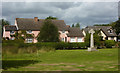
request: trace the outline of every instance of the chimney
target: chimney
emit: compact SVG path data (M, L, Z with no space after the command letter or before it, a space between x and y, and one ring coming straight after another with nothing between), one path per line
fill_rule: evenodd
M69 28L70 28L70 25L65 25Z
M34 17L34 21L37 22L38 21L38 17Z

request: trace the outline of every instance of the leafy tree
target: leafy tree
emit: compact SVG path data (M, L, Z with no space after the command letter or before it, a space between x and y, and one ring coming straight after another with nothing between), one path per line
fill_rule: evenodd
M74 27L74 24L72 24L72 27Z
M94 36L93 34L94 38L94 42L95 46L100 46L101 44L102 38L99 34L99 31L95 31ZM88 48L90 45L90 39L91 35L90 37L91 34L87 32L86 34L85 41L85 42Z
M59 37L58 28L53 24L51 20L47 19L48 20L45 20L44 24L41 28L40 33L38 37L38 42L58 42L59 41Z
M1 33L3 36L3 26L8 25L10 25L9 21L2 19L0 21L0 25L2 29L2 30L0 30L1 31L2 31Z
M23 40L23 42L26 38L30 37L32 38L35 37L31 34L27 34L25 30L22 30L20 33L16 32L15 35L14 35L16 40Z
M80 24L78 22L75 27L80 27Z
M95 31L94 36L94 40L95 46L100 46L101 45L102 37L98 34L100 34L100 31Z
M59 18L50 16L45 19L52 19L57 20Z
M90 35L87 31L85 38L85 42L88 48L90 45Z
M119 34L120 32L120 18L117 22L116 20L116 23L113 28L115 29L117 34Z

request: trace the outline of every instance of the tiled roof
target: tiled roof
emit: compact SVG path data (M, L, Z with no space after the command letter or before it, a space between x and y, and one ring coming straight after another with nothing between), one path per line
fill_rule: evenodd
M6 31L16 31L17 29L15 25L6 25L5 28Z
M19 31L20 30L40 30L41 27L44 23L45 19L38 19L38 21L33 20L35 19L22 18L17 18L17 23ZM68 30L68 29L64 21L65 20L52 20L53 24L56 24L54 25L58 27L58 30Z
M84 32L88 32L90 29L97 30L102 30L106 35L107 36L116 36L118 35L114 32L116 31L111 28L113 27L111 26L88 26L82 30L86 31ZM109 29L112 29L113 30L113 33L108 32Z
M79 27L71 27L69 28L69 32L68 36L71 37L84 37L83 33L82 32Z
M106 28L107 29L101 29L105 34L105 35L109 37L110 36L117 36L117 35L114 30L112 30L113 32L112 33L108 32L110 30Z

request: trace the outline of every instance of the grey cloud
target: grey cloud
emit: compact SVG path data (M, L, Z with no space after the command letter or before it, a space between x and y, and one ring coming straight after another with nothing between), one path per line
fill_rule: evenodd
M36 16L43 19L47 17L48 16L55 16L59 18L60 19L65 20L66 24L72 25L70 24L80 22L82 27L86 26L87 25L92 25L96 23L109 23L113 21L117 20L118 10L117 12L118 7L118 3L116 2L87 2L89 3L80 2L76 3L72 2L37 2L39 3L32 2L24 3L26 2L19 3L21 2L15 2L13 3L9 2L7 3L3 3L2 6L2 12L3 18L4 16L7 20L11 21L12 24L14 24L14 19L17 17L19 17L32 18Z

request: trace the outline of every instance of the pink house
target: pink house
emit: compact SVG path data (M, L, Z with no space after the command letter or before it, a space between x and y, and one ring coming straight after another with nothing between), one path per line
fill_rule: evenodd
M20 31L24 30L28 33L26 34L32 34L33 36L34 37L29 37L25 39L25 42L28 43L36 43L38 42L37 39L39 32L40 34L40 29L41 27L44 23L45 19L38 19L38 17L34 17L33 19L27 18L16 18L15 23L15 25L10 25L4 26L4 28L3 37L7 39L13 40L16 38L13 36L16 32L20 33ZM81 30L79 29L81 28L75 27L71 27L65 24L64 20L52 20L52 21L57 28L58 26L58 31L60 34L59 39L64 42L84 42L84 36Z

